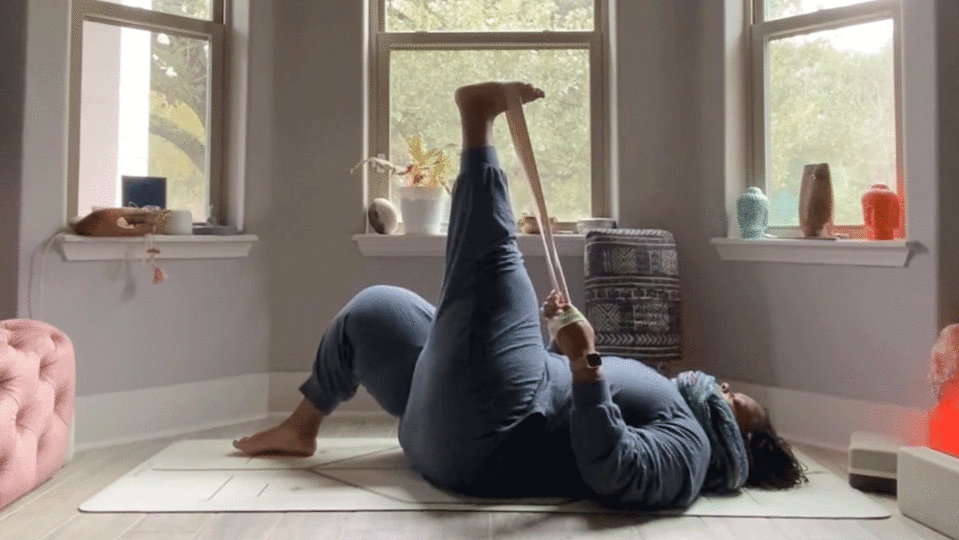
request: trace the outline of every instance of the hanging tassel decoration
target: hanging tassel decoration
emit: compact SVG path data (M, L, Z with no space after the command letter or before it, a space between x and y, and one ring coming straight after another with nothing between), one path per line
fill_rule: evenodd
M160 267L154 263L154 279L153 284L161 284L166 278L166 274L164 270Z
M155 284L160 284L167 278L165 271L156 263L156 257L161 251L155 247L150 247L146 252L150 255L145 263L152 265L154 270L153 275L154 275L153 282Z
M160 251L153 243L153 235L158 233L162 225L165 225L170 215L170 210L162 210L156 217L153 228L153 234L148 234L144 236L148 257L144 262L145 265L150 264L153 268L153 284L160 284L164 282L167 277L166 273L157 263L156 258Z

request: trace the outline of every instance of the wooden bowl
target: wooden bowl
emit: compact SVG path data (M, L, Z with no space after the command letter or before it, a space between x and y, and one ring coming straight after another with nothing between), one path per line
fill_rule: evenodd
M522 232L528 234L539 234L540 232L537 220L535 216L525 216L517 221L517 226ZM554 234L558 232L558 222L556 218L550 218L551 230Z

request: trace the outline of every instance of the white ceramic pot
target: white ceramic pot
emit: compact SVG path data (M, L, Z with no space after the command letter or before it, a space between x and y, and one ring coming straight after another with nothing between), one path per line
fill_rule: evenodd
M400 202L400 210L403 220L405 234L422 234L433 235L440 234L440 228L446 193L445 188L441 186L434 187L402 186L399 188Z
M192 235L193 224L191 211L187 210L171 210L167 215L162 228L162 233L169 235Z

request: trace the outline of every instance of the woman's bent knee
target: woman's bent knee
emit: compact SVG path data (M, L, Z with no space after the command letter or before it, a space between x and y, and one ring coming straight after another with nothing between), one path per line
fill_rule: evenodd
M403 288L386 285L374 285L361 290L348 304L344 312L357 326L372 327L395 327L399 319L411 322L421 319L425 322L432 320L433 308L430 304L413 292Z

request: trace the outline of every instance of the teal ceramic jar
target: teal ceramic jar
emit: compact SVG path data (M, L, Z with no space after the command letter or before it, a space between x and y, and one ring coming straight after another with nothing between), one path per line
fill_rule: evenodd
M764 237L769 215L769 200L758 187L750 187L737 200L737 221L741 237L745 239L760 239Z

